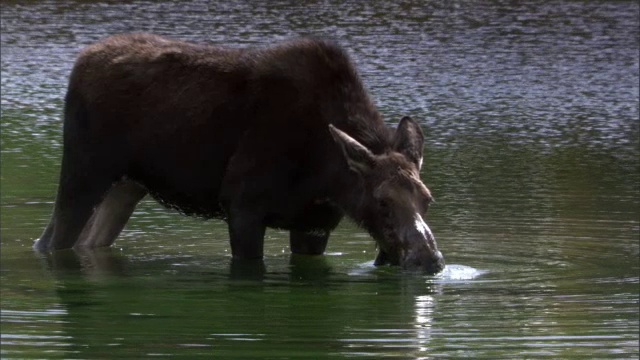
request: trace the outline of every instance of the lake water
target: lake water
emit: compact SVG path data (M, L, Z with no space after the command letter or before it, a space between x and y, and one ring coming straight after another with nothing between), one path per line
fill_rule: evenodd
M640 133L639 128L639 8L638 1L397 1L255 1L251 2L161 1L6 1L1 4L1 357L8 359L45 358L89 359L106 358L387 358L410 359L472 358L639 358ZM145 199L112 249L78 254L68 251L41 259L30 247L48 222L57 185L61 151L62 100L74 57L81 48L110 34L137 31L152 32L189 40L239 46L262 46L300 35L325 36L339 41L352 55L371 94L390 125L406 114L420 120L426 133L424 180L437 198L428 218L448 265L443 274L433 277L405 273L393 267L374 268L375 245L368 235L346 220L333 234L325 257L290 256L286 232L271 231L267 234L264 267L232 265L225 223L183 217Z

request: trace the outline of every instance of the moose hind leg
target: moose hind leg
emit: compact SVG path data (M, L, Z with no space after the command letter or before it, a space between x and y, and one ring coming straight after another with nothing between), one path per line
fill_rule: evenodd
M53 219L49 222L43 233L35 243L34 248L39 251L44 251L48 250L49 245L51 241L52 235L53 237L54 223L55 223Z
M70 248L74 246L82 230L92 214L94 209L100 202L102 198L111 185L111 181L93 176L74 174L62 177L59 188L51 221L40 238L34 245L35 250L46 251Z
M111 246L126 224L139 201L147 194L147 190L139 184L129 180L123 180L113 185L101 202L96 208L84 227L74 247L77 248L92 248Z
M324 253L326 248L329 236L329 231L321 230L311 232L307 232L292 230L290 233L290 242L291 252L295 254L316 255L320 255Z

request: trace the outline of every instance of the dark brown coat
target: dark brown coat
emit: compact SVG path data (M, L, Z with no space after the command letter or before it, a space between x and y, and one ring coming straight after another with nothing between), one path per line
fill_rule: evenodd
M189 215L225 219L229 224L233 255L242 258L261 257L265 226L290 229L292 252L323 253L329 233L346 213L370 231L381 247L379 262L405 263L406 253L414 251L419 265L443 264L433 238L421 241L430 245L406 245L407 234L389 235L390 229L377 225L383 213L373 193L383 187L413 194L391 212L405 212L415 229L415 214L424 212L431 196L417 174L422 160L422 131L412 119L404 118L396 132L390 131L384 124L346 53L332 42L315 39L301 39L265 49L234 49L188 43L146 34L116 35L83 50L71 74L65 107L64 146L60 184L52 221L35 247L42 250L76 246L93 247L112 244L139 200L148 192L165 205ZM406 178L405 183L393 179Z

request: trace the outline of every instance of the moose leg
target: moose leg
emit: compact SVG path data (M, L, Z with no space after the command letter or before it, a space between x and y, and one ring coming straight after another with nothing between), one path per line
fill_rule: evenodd
M317 255L323 254L326 248L330 232L322 230L311 232L306 232L295 230L290 230L290 242L291 252L296 254Z
M223 188L234 190L223 192L220 200L220 204L226 213L228 225L232 254L235 259L261 259L263 256L263 250L264 238L266 227L264 220L264 212L260 211L259 201L249 192L243 192L236 188L240 182L233 182L223 185Z
M263 259L263 249L265 230L266 229L260 217L253 215L249 212L235 211L231 211L229 215L228 223L232 253L231 268L231 277L237 279L250 280L262 280L266 271Z
M74 246L82 230L92 214L95 206L99 204L104 194L111 185L109 181L95 179L84 176L71 176L66 179L62 180L57 195L54 212L50 223L39 240L35 243L34 248L40 251L45 251L70 248Z
M35 243L33 248L39 251L45 251L47 250L53 235L54 225L54 219L52 219L49 223L40 237Z
M122 180L112 186L100 204L94 211L91 217L86 224L74 247L79 248L92 248L108 246L112 245L132 214L137 204L147 193L145 188L132 181L126 180Z
M229 215L228 223L229 227L230 241L233 257L237 259L259 259L263 257L263 250L264 238L266 227L261 218L249 212L236 211L232 211Z
M83 229L93 213L95 208L100 204L107 192L122 175L120 163L123 157L115 157L107 158L98 155L101 149L93 151L86 150L86 146L79 146L66 145L66 138L62 162L60 180L52 217L51 221L40 238L34 245L35 250L46 251L71 248L75 245Z

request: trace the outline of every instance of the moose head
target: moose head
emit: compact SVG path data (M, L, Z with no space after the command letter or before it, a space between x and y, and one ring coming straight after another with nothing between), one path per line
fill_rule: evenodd
M374 264L379 265L387 264L400 266L405 269L424 271L433 275L444 269L444 259L437 247L435 238L424 218L433 199L429 190L421 180L420 174L423 158L424 135L418 123L409 117L403 117L391 139L392 144L385 153L376 154L346 133L330 125L330 130L334 139L340 146L350 170L358 179L357 199L358 204L350 215L366 229L376 241L380 251Z

